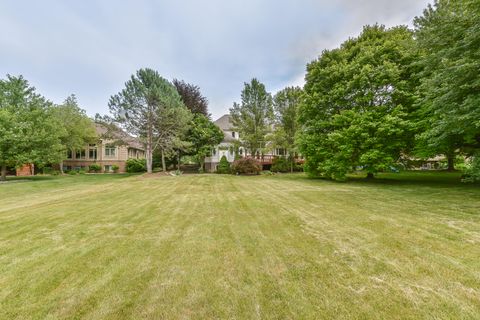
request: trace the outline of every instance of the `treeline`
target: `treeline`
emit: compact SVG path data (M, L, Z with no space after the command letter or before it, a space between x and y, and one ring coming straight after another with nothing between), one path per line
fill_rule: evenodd
M126 82L123 90L110 98L109 105L111 117L107 116L101 119L108 124L118 125L132 135L141 139L146 148L146 168L148 173L152 173L154 154L159 155L163 172L167 169L166 158L176 158L179 164L181 155L191 155L199 164L202 171L205 158L210 155L212 148L223 140L223 133L211 120L208 111L208 101L201 93L199 87L179 80L171 82L160 76L157 71L150 69L141 69Z
M480 180L480 6L477 0L446 1L440 0L425 10L422 16L415 18L413 30L400 26L387 29L380 25L366 26L358 37L348 39L339 48L323 51L319 58L307 65L306 82L303 89L288 88L278 93L273 100L270 95L265 93L264 87L255 80L245 86L241 104L234 104L231 113L249 149L254 153L266 139L288 146L290 153L297 150L306 158L305 169L310 175L342 180L352 171L363 170L369 178L382 171L393 170L403 163L416 159L424 159L441 155L447 159L448 169L453 171L456 158L466 159L467 167L464 177L467 181ZM268 136L268 118L273 119L272 101L277 108L274 135Z
M76 98L73 94L58 106L36 92L35 88L29 85L28 81L21 77L7 75L6 79L0 79L0 165L1 171L0 180L6 180L7 167L17 167L29 163L35 163L41 166L49 164L60 164L65 158L67 149L83 148L85 144L95 139L96 135L92 122L87 116L84 110L78 107Z
M302 130L298 137L299 148L307 159L306 169L309 173L334 179L344 179L347 173L360 167L370 175L397 166L401 159L422 158L444 155L448 160L448 169L453 171L455 158L459 156L465 157L471 161L468 178L473 179L479 174L480 126L480 7L477 0L446 1L442 0L430 6L414 22L414 31L402 26L387 29L380 25L366 26L358 37L349 39L336 49L324 51L320 57L308 65L303 100L298 119Z
M166 159L172 162L179 161L180 155L189 155L198 161L202 167L206 156L210 154L212 148L223 140L223 133L211 120L208 111L208 101L201 93L199 87L179 80L169 81L161 77L156 71L149 69L140 69L125 85L125 89L111 97L109 104L111 116L98 116L93 119L89 118L84 110L79 107L76 97L72 95L59 105L53 103L42 96L24 78L7 75L6 79L0 79L0 156L1 180L6 180L7 167L19 167L25 164L34 163L39 168L54 165L62 169L62 163L66 159L68 150L74 151L84 149L87 144L96 144L99 138L112 140L116 145L126 143L115 133L122 129L137 138L147 147L147 172L152 172L154 153L160 158L160 164L166 171ZM95 122L100 123L108 129L100 138L95 130Z

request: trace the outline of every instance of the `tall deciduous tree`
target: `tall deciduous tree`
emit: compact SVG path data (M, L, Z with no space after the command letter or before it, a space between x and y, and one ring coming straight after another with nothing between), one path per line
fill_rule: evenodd
M440 0L425 10L422 16L415 19L415 34L419 45L424 53L424 58L419 62L423 69L420 75L422 80L418 92L418 102L422 107L424 133L420 136L418 149L427 155L445 154L449 160L449 169L453 169L453 160L457 150L470 155L480 148L480 16L480 6L478 0L460 0L456 1Z
M208 108L208 102L207 98L202 95L199 87L195 85L184 82L186 81L174 79L173 83L181 97L182 100L186 107L194 114L202 114L207 117L209 117Z
M276 93L273 99L274 103L275 119L275 136L281 147L287 150L290 160L290 167L293 172L294 156L296 152L296 145L295 140L299 127L297 118L298 116L298 111L301 101L302 93L302 89L298 87L288 87Z
M93 121L87 116L85 111L79 107L75 95L71 95L65 100L63 104L53 107L53 112L59 122L63 128L62 135L60 136L61 142L65 149L65 151L68 150L80 149L84 148L86 144L95 142L96 138L96 134ZM62 158L60 162L60 171L63 171L63 162L64 158Z
M134 75L132 75L130 80L126 82L125 87L122 91L110 98L109 105L110 111L114 116L114 120L120 123L129 133L142 139L145 143L146 149L147 172L152 173L152 155L154 150L159 146L163 151L174 139L173 135L179 130L184 130L183 124L183 120L188 111L183 103L179 94L174 86L155 71L151 69L141 69Z
M273 107L271 94L267 92L263 84L254 78L250 83L245 83L244 88L241 94L241 104L235 103L230 110L230 113L234 127L238 130L245 146L252 156L265 148L267 134L271 131L271 127L273 116Z
M35 92L35 89L29 85L27 81L22 77L15 77L8 75L6 80L0 80L0 161L1 173L0 180L6 180L6 170L7 166L20 166L27 163L47 164L48 163L57 162L63 153L63 147L59 138L64 134L64 128L58 120L53 114L50 102Z
M369 177L380 170L384 170L395 164L402 152L406 152L412 144L414 133L412 127L413 101L414 101L411 64L416 58L415 46L412 34L406 27L396 27L388 30L381 26L367 26L358 38L351 39L342 44L340 48L323 52L320 58L307 66L305 90L305 100L300 109L299 119L303 128L299 140L301 153L306 157L306 170L312 174L342 180L348 172L357 167L364 168Z

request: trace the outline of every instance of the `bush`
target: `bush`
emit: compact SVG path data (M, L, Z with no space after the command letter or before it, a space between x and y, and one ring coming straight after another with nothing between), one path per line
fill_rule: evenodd
M98 164L91 164L89 167L89 171L92 172L93 172L97 173L101 171L101 166Z
M79 171L78 169L78 174L85 174L86 172L86 170L84 169L80 169Z
M141 172L145 172L146 170L146 159L137 159L131 158L126 161L126 171L130 173Z
M290 169L290 164L287 158L285 157L275 157L273 160L271 168L272 173L273 172L288 172L292 169Z
M71 170L67 172L69 175L76 175L79 173L75 170Z
M117 165L112 165L112 170L116 173L118 173L119 169L119 166Z
M222 156L222 157L217 167L217 173L222 174L226 174L230 173L230 164L225 156Z
M254 159L250 158L243 158L238 160L237 160L232 164L231 169L232 173L237 174L255 175L259 174L262 170L262 166L259 162Z
M464 173L462 176L462 182L471 183L475 183L480 182L480 153L477 153L473 158L471 162L464 171Z

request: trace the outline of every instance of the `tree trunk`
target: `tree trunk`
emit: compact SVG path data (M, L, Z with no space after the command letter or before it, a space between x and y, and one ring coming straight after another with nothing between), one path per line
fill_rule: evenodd
M162 165L162 171L165 172L166 172L166 167L165 158L164 151L165 150L161 149L161 153Z
M369 180L374 179L374 173L370 172L368 172L367 175L367 180Z
M1 166L1 170L0 181L6 181L6 175L7 169L6 165L2 164Z
M64 174L63 166L63 162L62 160L59 164L59 170L62 175Z
M180 170L180 150L178 150L177 155L177 170Z
M147 120L147 131L146 152L146 159L147 173L152 173L152 168L153 154L152 156L153 139L152 134L153 136L153 127L151 117L151 107L149 104L149 112Z
M451 154L447 154L447 162L448 164L447 171L453 171L455 170L454 163L455 157L454 153L449 153Z

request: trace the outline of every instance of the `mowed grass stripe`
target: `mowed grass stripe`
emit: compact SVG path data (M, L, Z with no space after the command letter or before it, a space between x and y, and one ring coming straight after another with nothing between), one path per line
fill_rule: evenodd
M243 319L316 319L320 318L359 319L476 318L480 313L479 239L480 235L479 192L476 188L446 188L444 184L437 185L396 183L372 184L354 183L342 184L306 179L302 176L244 177L212 175L194 175L177 177L109 176L69 177L11 185L17 189L0 195L8 204L0 214L0 318L35 319L202 319L222 318ZM14 200L32 192L36 200L19 207ZM58 188L64 191L62 198L54 190Z

